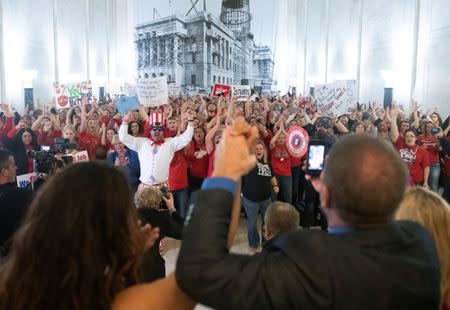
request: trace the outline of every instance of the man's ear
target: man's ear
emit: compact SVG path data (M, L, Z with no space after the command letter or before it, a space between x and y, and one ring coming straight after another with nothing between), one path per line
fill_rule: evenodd
M321 209L322 207L325 211L326 210L331 208L331 193L329 187L323 182L322 182L320 191L320 195Z

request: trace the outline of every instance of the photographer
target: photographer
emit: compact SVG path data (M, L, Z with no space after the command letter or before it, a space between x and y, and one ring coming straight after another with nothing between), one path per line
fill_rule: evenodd
M155 246L150 248L144 255L141 268L142 272L142 280L145 282L151 282L165 277L165 261L161 255L158 245L165 236L180 240L181 238L183 226L183 219L175 210L173 197L171 193L162 193L167 190L164 187L160 189L152 187L140 190L136 193L134 199L138 214L141 220L143 225L150 224L153 228L158 227L160 231L159 237L155 243Z

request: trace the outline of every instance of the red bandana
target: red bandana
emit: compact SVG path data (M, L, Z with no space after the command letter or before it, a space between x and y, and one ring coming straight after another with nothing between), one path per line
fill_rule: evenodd
M149 139L151 140L151 143L152 147L154 145L161 145L165 142L164 138L162 138L158 141L154 141L152 137L150 135Z

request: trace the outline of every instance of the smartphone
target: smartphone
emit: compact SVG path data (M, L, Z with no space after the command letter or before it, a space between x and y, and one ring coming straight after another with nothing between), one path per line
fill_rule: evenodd
M311 175L320 175L323 169L325 161L326 151L326 144L318 140L311 140L308 147L307 156L307 167L306 174Z
M436 127L433 127L431 131L431 134L434 135L438 134L440 132L440 128Z
M46 152L50 151L50 146L46 145L41 145L40 151L41 150L42 151L46 151Z

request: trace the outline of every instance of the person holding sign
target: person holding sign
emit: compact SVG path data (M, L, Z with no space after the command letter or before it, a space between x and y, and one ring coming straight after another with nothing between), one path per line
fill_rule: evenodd
M159 187L163 185L167 186L169 171L169 167L175 152L184 148L189 144L193 136L194 130L193 113L188 109L183 116L188 122L188 126L185 132L177 137L169 138L164 138L164 133L163 118L161 113L154 113L149 117L150 125L150 133L149 138L139 137L134 137L128 134L128 123L132 114L129 113L125 116L119 130L119 138L127 147L137 152L139 157L141 174L140 179L141 183L138 190L149 187Z

